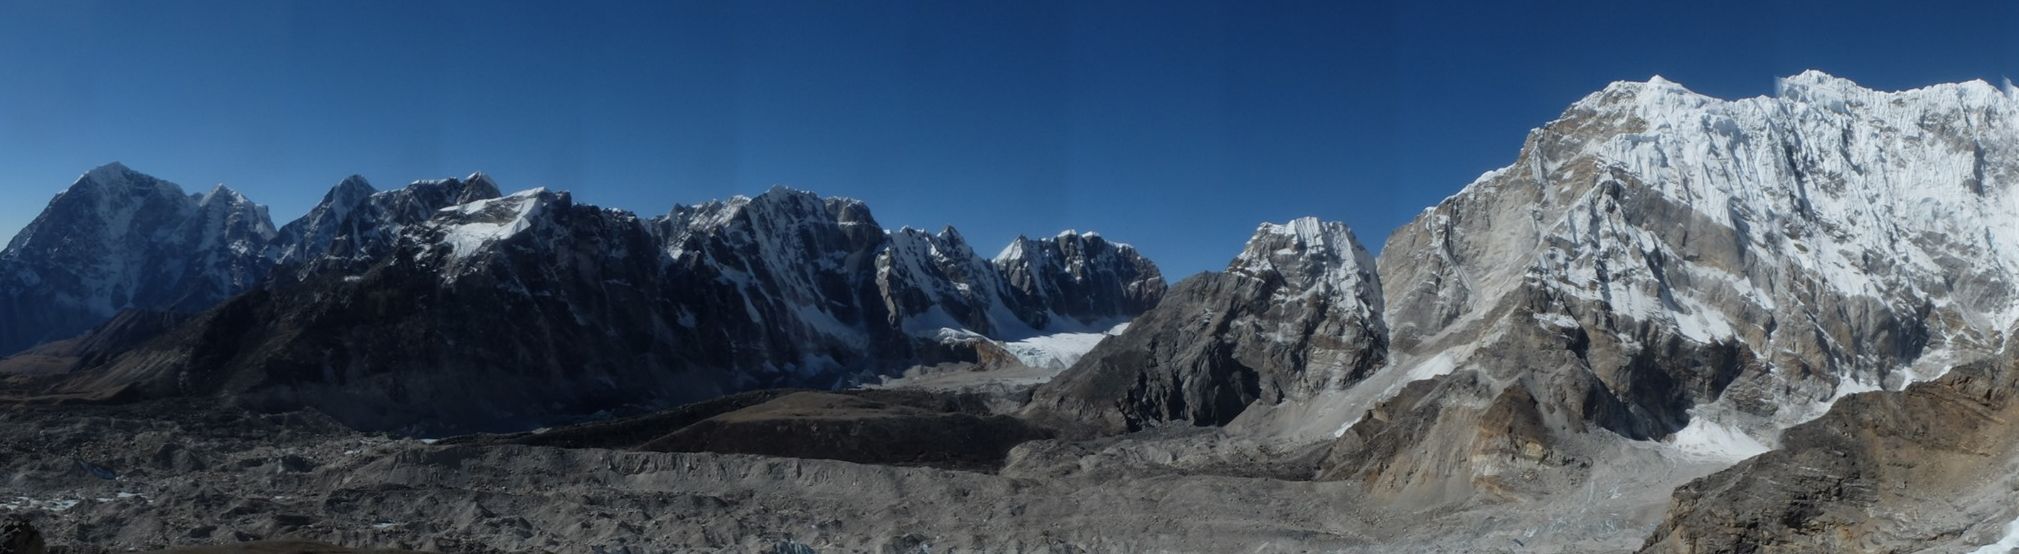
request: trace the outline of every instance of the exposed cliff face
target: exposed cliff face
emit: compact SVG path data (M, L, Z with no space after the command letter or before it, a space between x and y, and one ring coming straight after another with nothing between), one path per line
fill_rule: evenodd
M1643 546L1647 552L1799 552L1967 550L1976 545L1999 543L1980 552L2003 552L2019 541L2011 494L2019 488L2019 413L2019 367L2014 367L2019 350L2008 347L1997 359L1961 365L1937 380L1915 384L1902 391L1874 391L1842 399L1827 415L1788 430L1777 449L1678 488L1667 516Z
M1002 274L1010 291L1010 300L1019 318L1036 329L1099 331L1128 320L1158 304L1166 291L1165 281L1157 267L1128 245L1111 242L1097 234L1067 231L1048 239L1017 238L991 261Z
M283 277L300 280L322 269L319 265L369 262L386 254L396 243L405 228L427 222L440 210L446 207L499 197L500 193L494 182L480 172L465 179L446 179L417 181L401 189L379 192L360 176L352 176L339 183L309 213L280 229L272 250Z
M275 232L264 208L221 185L206 193L189 195L176 185L133 171L116 163L91 170L51 201L50 206L0 252L0 356L40 343L78 335L125 309L199 311L262 280L271 265L263 253Z
M2011 185L2019 165L2019 99L1978 82L1895 93L1874 92L1816 72L1786 79L1778 96L1721 102L1662 80L1616 84L1579 102L1529 138L1513 166L1489 173L1396 232L1381 253L1376 292L1328 304L1368 310L1313 320L1308 310L1272 310L1251 300L1270 296L1242 276L1243 265L1260 265L1283 275L1325 275L1332 266L1258 240L1227 271L1181 282L1161 304L1037 393L1029 414L1073 426L1079 434L1113 434L1178 421L1227 426L1223 439L1109 446L1077 464L1168 449L1173 457L1237 458L1198 451L1236 439L1261 441L1245 457L1297 455L1312 441L1331 442L1314 475L1354 483L1397 514L1516 501L1560 502L1565 491L1606 479L1633 490L1667 486L1782 445L1780 431L1826 413L1840 399L1863 390L1896 390L1993 355L2010 329L2016 302L2011 277L2019 264L2019 198ZM1594 465L1657 459L1676 470L1642 478ZM1382 344L1379 356L1348 347L1310 356L1311 337L1352 339L1341 344ZM1365 321L1302 335L1312 321ZM1027 448L1053 455L1071 448Z
M2011 277L2019 264L2019 195L2019 100L1980 81L1885 94L1814 72L1786 79L1778 96L1731 101L1703 97L1665 80L1616 84L1575 104L1558 119L1531 134L1514 165L1491 172L1397 231L1381 252L1392 363L1349 390L1242 422L1244 430L1304 437L1332 428L1337 435L1319 477L1364 483L1377 498L1415 509L1550 497L1592 479L1592 466L1647 447L1672 459L1729 463L1815 437L1783 430L1831 410L1861 410L1864 403L1838 400L1860 391L1900 388L1993 356L2010 327L2015 300ZM1724 503L1707 500L1690 518L1722 513ZM1810 502L1789 494L1786 507Z
M735 349L759 355L751 360L724 360L747 370L783 360L805 360L792 367L822 371L878 365L890 367L976 355L960 345L972 336L1015 339L1125 321L1161 297L1164 285L1155 267L1129 247L1067 232L1056 242L1078 246L1067 256L1057 248L1011 246L995 263L981 258L956 230L949 228L935 234L908 228L884 232L861 202L778 188L759 196L680 208L654 222L673 266L694 294L682 303L703 306L696 313L719 315L720 340L750 346Z
M1380 320L1380 282L1373 270L1373 259L1344 225L1305 218L1284 225L1262 224L1243 252L1224 272L1201 274L1178 284L1161 304L1133 322L1125 332L1098 345L1069 370L1037 391L1031 410L1034 416L1101 434L1119 433L1175 420L1201 425L1224 425L1257 401L1272 403L1350 386L1382 363L1386 352L1386 330Z
M276 231L264 207L221 185L204 194L185 195L179 187L114 163L90 171L59 196L0 255L0 354L9 354L36 344L75 336L129 309L195 313L266 281L276 271L290 279L301 279L318 270L313 264L368 262L388 252L403 228L426 221L441 207L497 196L496 187L483 177L418 182L400 190L377 193L359 176L344 180L304 217Z
M1812 71L1783 81L1779 96L1723 102L1662 80L1614 85L1575 104L1558 120L1532 134L1515 164L1489 174L1395 233L1381 259L1398 351L1431 352L1483 341L1511 326L1538 325L1591 336L1591 359L1581 364L1607 385L1599 394L1638 413L1603 425L1632 437L1661 437L1686 425L1689 406L1723 398L1718 417L1762 437L1811 416L1839 392L1892 387L1937 374L1948 361L1982 357L2015 306L2011 278L2019 262L2012 181L2019 170L2019 102L1981 81L1884 94ZM1731 362L1684 368L1662 360L1706 356Z

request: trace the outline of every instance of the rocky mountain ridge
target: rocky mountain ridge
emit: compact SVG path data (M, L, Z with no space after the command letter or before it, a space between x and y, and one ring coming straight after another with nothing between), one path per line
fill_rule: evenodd
M1381 319L1381 287L1372 256L1345 225L1306 217L1282 225L1263 224L1225 271L1200 274L1183 281L1118 337L1102 342L1067 371L1038 389L1031 410L1036 417L1099 434L1115 434L1170 422L1215 425L1227 424L1255 402L1271 403L1308 398L1320 391L1345 389L1365 377L1385 361L1387 338Z
M1177 285L1166 302L1037 392L1032 414L1091 426L1096 434L1122 433L1176 421L1225 427L1202 436L1109 446L1083 454L1076 466L1160 457L1169 468L1224 467L1227 458L1266 459L1304 452L1298 445L1329 441L1328 454L1310 470L1316 479L1354 482L1388 511L1437 513L1507 504L1551 505L1580 487L1667 488L1682 480L1645 483L1607 468L1653 457L1697 471L1721 468L1781 445L1783 431L1833 411L1846 396L1893 393L1960 367L1995 367L2019 302L2011 277L2018 262L2019 93L1974 82L1881 93L1815 71L1783 79L1775 96L1729 101L1699 95L1663 78L1616 84L1583 99L1529 137L1513 165L1489 172L1391 235L1378 260L1380 295L1333 305L1374 307L1384 355L1349 385L1272 398L1256 392L1253 373L1194 369L1239 366L1223 351L1233 345L1179 324L1217 321L1231 309L1197 302L1201 280ZM1699 490L1677 500L1689 514L1652 545L1802 543L1803 528L1772 537L1716 535L1744 525L1702 498L1735 498L1748 493ZM1852 506L1895 505L1884 495L1841 499ZM1794 447L1838 444L1808 431ZM1279 336L1257 341L1277 350L1299 343ZM1816 497L1792 493L1773 501L1808 502ZM1171 357L1174 344L1203 354Z
M760 195L676 209L655 219L575 203L568 193L536 189L500 196L489 177L422 181L380 193L355 176L339 184L308 215L276 232L258 260L275 275L144 346L79 371L52 392L91 399L222 394L268 410L314 405L360 427L419 430L510 429L552 417L691 401L754 388L796 386L835 387L914 365L995 357L1000 340L1111 327L1157 301L1164 287L1156 267L1132 248L1092 235L1065 233L1050 241L1020 241L1008 250L1028 250L1038 263L1016 255L984 260L951 228L936 235L880 228L863 203L777 187ZM491 375L478 386L467 383L469 375Z

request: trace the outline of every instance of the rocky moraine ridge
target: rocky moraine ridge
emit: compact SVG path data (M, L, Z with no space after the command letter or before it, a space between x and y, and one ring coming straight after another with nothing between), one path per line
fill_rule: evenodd
M112 499L52 510L49 497L14 502L45 524L52 544L143 546L229 541L179 534L191 526L377 548L537 550L573 547L849 551L1330 551L1811 552L1994 549L2019 543L2019 441L2010 440L2019 281L2019 92L1975 81L1886 93L1813 71L1782 79L1773 96L1713 99L1661 78L1612 84L1530 133L1510 165L1487 173L1394 232L1376 256L1344 225L1312 219L1261 225L1229 265L1171 286L1134 250L1086 234L1019 240L993 260L980 258L955 231L882 230L859 203L785 190L691 207L651 220L574 203L565 193L533 191L500 197L486 179L445 181L396 202L344 185L302 222L271 231L241 264L259 284L214 288L216 271L147 285L220 292L215 307L194 315L130 313L74 340L44 344L6 361L12 385L83 406L28 403L0 428L35 429L54 440L9 468L37 494ZM205 475L137 484L155 499L254 490L293 499L208 513L117 502L120 483L81 477L67 458L119 439L155 454L99 454L91 466ZM707 398L669 411L427 444L355 429L511 428L592 407ZM93 286L9 297L92 300L19 312L49 322L105 320L92 306L180 309L106 277ZM16 291L105 248L62 258L37 230L0 257ZM1011 362L1015 342L1112 328L1055 375ZM205 405L202 418L253 417L245 434L135 415L136 405L226 397L260 416ZM113 516L146 522L148 531L115 534L93 524ZM135 236L131 225L88 223L75 236ZM136 186L162 205L217 202ZM901 379L857 383L861 368L906 369ZM414 523L436 505L471 507L442 522ZM119 251L122 268L172 258ZM241 447L259 432L283 437L260 450ZM271 458L282 478L249 477ZM71 410L99 410L92 419L60 424Z

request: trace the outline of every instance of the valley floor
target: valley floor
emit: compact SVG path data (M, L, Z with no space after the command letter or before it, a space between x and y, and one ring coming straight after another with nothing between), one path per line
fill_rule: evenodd
M631 451L504 444L499 441L423 441L353 433L313 414L258 415L192 402L158 402L119 406L12 407L0 413L6 488L0 495L0 515L27 516L59 552L125 551L269 540L306 540L352 547L456 552L535 551L673 552L722 551L911 552L1216 552L1395 551L1618 551L1636 548L1659 519L1670 488L1715 468L1688 466L1648 452L1623 452L1579 490L1556 498L1411 514L1377 512L1357 484L1128 469L1060 475L1012 474L734 454ZM1215 441L1217 431L1199 430L1140 440L1177 444Z

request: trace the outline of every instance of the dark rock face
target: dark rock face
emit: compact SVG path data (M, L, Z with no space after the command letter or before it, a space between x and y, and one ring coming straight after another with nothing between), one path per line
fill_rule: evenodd
M673 213L655 221L676 287L668 292L686 320L715 348L694 348L696 365L733 370L750 380L743 388L765 388L815 383L823 387L838 381L846 370L877 365L878 354L905 351L909 339L886 323L895 317L880 300L874 279L878 254L885 241L884 232L861 202L776 188L760 196L674 209Z
M272 249L281 274L294 279L306 278L328 264L369 262L387 254L396 243L403 229L427 222L442 208L477 201L498 198L500 193L495 183L480 172L462 180L450 179L419 181L397 190L378 192L360 176L352 176L339 183L307 215L279 229Z
M990 336L1019 336L1043 327L1042 320L1021 318L1005 307L1011 293L995 267L979 256L957 231L949 227L936 234L908 228L889 233L889 242L876 257L876 285L892 326L911 333L926 333L938 328L962 328Z
M1021 319L1033 327L1075 328L1100 330L1144 312L1158 304L1166 290L1165 282L1158 268L1128 245L1112 243L1095 233L1082 234L1068 231L1046 240L1019 237L993 260L1010 291L1013 308Z
M1357 482L1365 486L1369 496L1389 505L1409 510L1439 507L1481 498L1493 501L1523 500L1559 493L1564 482L1546 474L1585 465L1585 461L1557 447L1566 429L1563 414L1548 414L1532 388L1545 388L1546 384L1521 382L1496 388L1489 377L1474 371L1462 371L1448 375L1408 383L1402 390L1367 413L1332 444L1317 473L1317 479Z
M899 368L920 361L934 361L942 328L1001 338L1016 338L1098 322L1113 325L1139 312L1145 294L1153 304L1163 289L1157 271L1130 248L1094 239L1101 246L1074 266L1027 274L1051 289L1082 287L1089 291L1071 300L1045 296L1019 296L1002 269L977 256L956 230L930 234L908 228L886 233L861 202L778 188L759 196L682 208L654 221L678 284L674 302L687 308L714 342L733 346L706 353L708 366L735 368L748 375L817 374L833 379L860 368ZM1049 316L1089 295L1119 303L1102 308L1108 319L1058 321ZM769 387L820 383L796 377L753 383ZM1128 281L1085 276L1085 266L1132 269L1097 272L1095 276L1131 275Z
M2015 166L2014 103L1982 82L1878 93L1816 72L1784 79L1781 95L1733 101L1711 99L1664 80L1615 84L1578 102L1529 136L1514 164L1489 172L1394 233L1380 255L1382 277L1397 375L1381 399L1349 407L1354 412L1414 415L1358 418L1336 444L1325 477L1392 484L1398 496L1464 502L1472 493L1506 497L1508 468L1539 474L1539 482L1575 482L1578 463L1610 440L1679 441L1694 423L1732 434L1763 451L1781 430L1821 414L1841 394L1860 389L1902 387L1954 363L1994 356L2012 305L2013 246L1994 214L2010 211L1999 187ZM1485 454L1523 452L1526 439L1486 441L1479 432L1499 425L1477 408L1523 397L1535 400L1541 432L1502 434L1538 438L1542 458ZM1416 378L1429 380L1417 401L1440 404L1434 411L1402 397ZM1727 448L1718 462L1737 462L1758 450ZM1458 476L1443 484L1424 481L1425 475ZM1897 152L1877 145L1920 144Z
M1161 304L1136 320L1121 336L1103 342L1073 367L1037 391L1031 414L1085 432L1108 434L1136 430L1162 422L1183 421L1198 425L1225 425L1255 401L1276 402L1352 385L1385 360L1387 332L1380 319L1380 284L1371 257L1345 226L1306 218L1284 225L1264 225L1225 272L1199 275L1180 283Z
M1513 166L1491 172L1395 232L1381 254L1396 352L1407 355L1462 350L1518 327L1539 326L1590 339L1568 371L1591 373L1604 387L1588 395L1593 423L1633 439L1660 438L1686 425L1689 408L1710 403L1734 425L1763 436L1808 417L1792 407L1825 403L1844 387L1900 386L1937 363L1925 355L1944 351L1968 360L1995 349L1999 312L2014 306L2011 247L1994 215L2010 209L1988 175L2009 175L2015 167L2014 103L1981 81L1886 94L1814 71L1785 79L1777 96L1728 101L1702 96L1666 80L1615 84L1580 101L1529 137ZM1490 365L1502 351L1479 349L1476 365ZM1893 142L1924 146L1878 155Z
M429 205L489 194L495 187L477 176L468 182L426 182L398 191L359 197L360 183L341 185L316 220L348 223L291 225L289 236L329 236L327 253L353 247L360 257L331 254L297 266L306 270L233 299L146 345L78 373L56 392L102 398L222 395L259 409L317 408L357 427L425 433L511 429L604 410L643 410L760 388L831 387L877 372L898 370L916 363L987 358L992 353L970 337L1041 331L1015 317L1002 277L952 233L883 232L860 202L786 190L689 208L648 223L628 213L575 204L567 194L538 190L447 206L419 223L398 223ZM397 230L396 242L380 248L380 236ZM1120 263L1099 256L1087 263Z
M331 190L322 202L301 219L275 231L265 209L222 185L206 194L184 195L178 186L112 163L87 173L61 195L0 254L0 330L0 355L10 354L34 345L72 337L128 309L196 313L265 281L276 272L293 280L303 279L331 263L365 264L389 252L401 229L427 221L442 207L498 196L495 185L480 174L463 181L452 179L418 182L403 189L377 193L361 177L350 177Z
M188 195L175 185L111 163L82 176L0 252L0 355L10 354L36 344L74 336L129 308L197 312L262 280L271 266L263 254L275 232L265 209L222 185L205 194Z
M44 554L46 550L45 543L39 532L25 520L11 517L0 521L0 554Z
M461 206L404 235L392 253L358 274L321 273L298 286L266 287L235 298L143 347L84 373L66 385L71 391L162 396L224 394L252 407L277 410L312 406L358 427L426 432L456 429L513 428L551 414L595 411L653 399L690 400L721 393L725 375L688 373L673 348L696 342L662 310L656 243L637 219L574 203L566 193L532 192Z
M1946 376L1899 391L1868 392L1841 400L1826 416L1786 431L1780 448L1678 488L1665 519L1646 541L1647 552L1804 552L1916 550L1975 528L1989 528L1990 534L1963 543L1991 543L2004 534L2003 523L2019 515L2011 512L2011 467L2019 461L2019 434L2012 423L2019 420L2019 366L2010 347L2002 359L1957 367ZM1981 508L1989 512L1979 515L1965 514ZM1918 514L1907 519L1887 514Z

